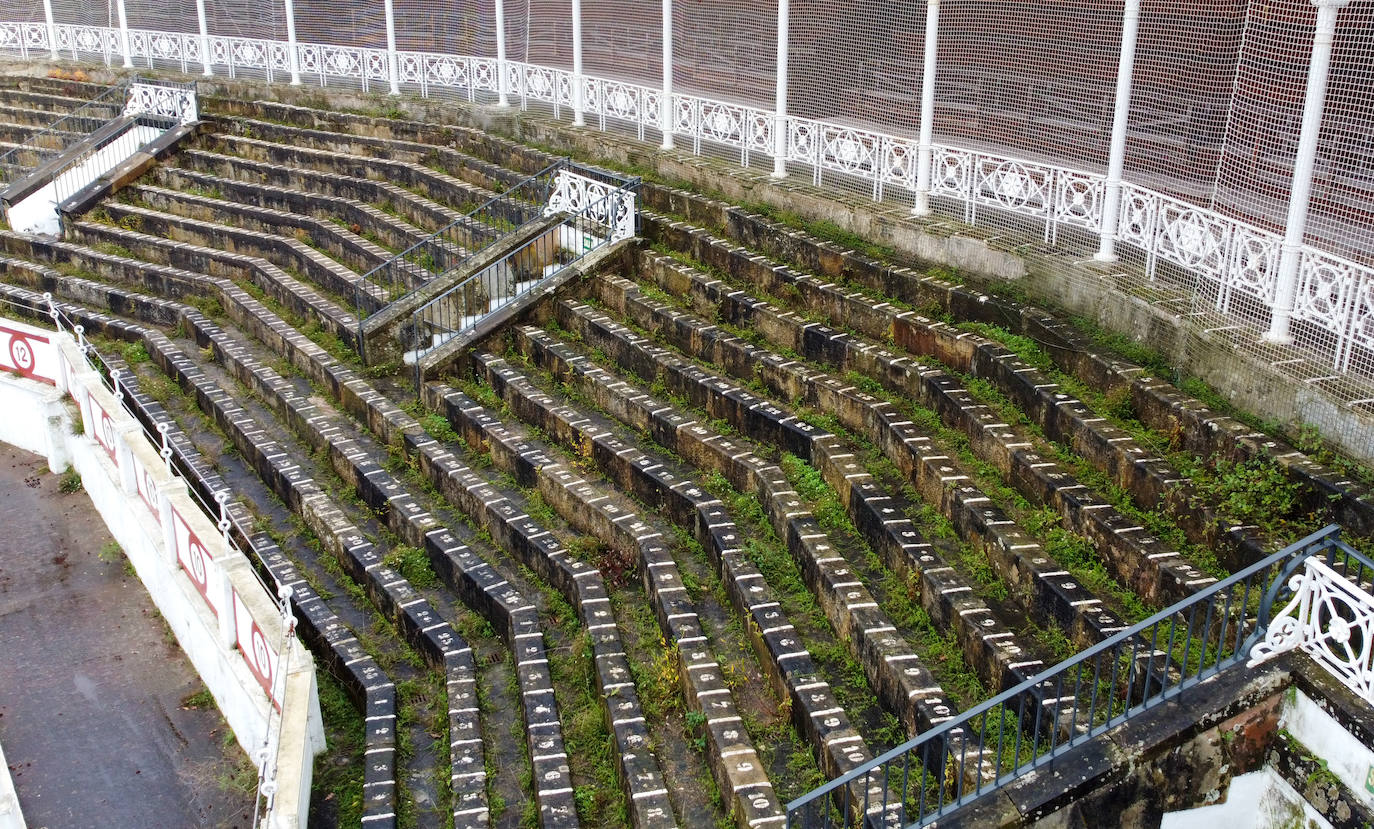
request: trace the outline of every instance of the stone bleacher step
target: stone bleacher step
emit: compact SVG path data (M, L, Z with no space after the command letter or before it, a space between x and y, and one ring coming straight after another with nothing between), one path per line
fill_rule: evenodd
M429 200L463 213L492 199L497 193L417 163L383 157L356 156L335 150L320 150L292 144L282 144L223 133L202 134L199 145L211 151L263 163L280 164L294 168L345 176L349 178L391 182L405 188L422 193Z
M326 221L339 220L358 228L358 232L374 236L390 250L404 250L429 237L429 233L364 201L272 185L265 185L212 175L187 168L161 165L152 173L157 185L176 191L214 194L224 201L264 208Z
M656 253L643 251L640 258L641 271L671 295L689 297L696 312L719 316L724 322L762 332L773 344L793 349L807 359L864 375L938 413L947 426L968 436L971 448L1028 498L1056 507L1071 531L1090 540L1103 554L1109 572L1151 604L1170 604L1216 581L1129 519L1107 501L1035 449L1035 443L1020 427L1007 423L987 407L977 402L955 378L860 338L808 320L791 311L785 311ZM876 440L878 436L865 417L847 408L840 411L847 424ZM785 367L795 372L807 370L799 364ZM764 377L778 383L774 373Z
M211 115L208 119L216 129L259 139L314 150L345 153L352 156L382 158L433 167L479 187L496 192L504 191L528 176L458 151L451 146L452 142L425 142L331 130L315 129L241 117L227 118Z
M462 213L416 194L394 183L262 162L193 148L183 148L175 160L180 168L250 184L302 191L385 206L403 217L406 222L429 233L451 224L462 217Z
M714 752L710 766L722 791L734 792L734 804L752 819L780 813L779 803L766 808L756 802L766 795L752 791L759 785L762 765L746 733L733 724L740 720L720 665L703 644L706 638L702 623L688 595L662 528L647 523L623 497L592 484L572 469L554 459L543 445L508 427L467 396L448 387L431 385L425 389L426 400L444 414L472 448L489 451L496 467L512 474L518 484L536 488L575 530L593 535L640 561L645 590L653 602L660 625L678 653L686 702L706 717L706 736ZM575 583L582 585L603 583L598 575L589 574ZM604 632L620 647L613 628Z
M1058 386L1001 344L873 298L865 292L852 290L774 262L686 223L644 213L643 234L652 240L679 250L772 296L794 296L799 305L824 315L834 325L851 328L874 340L889 341L912 355L933 357L954 371L991 380L1051 440L1063 442L1107 474L1144 509L1164 508L1193 543L1215 547L1229 570L1241 569L1277 546L1253 529L1222 520L1205 503L1194 509L1194 493L1189 481L1166 461L1139 444L1130 434L1112 425L1081 402L1057 390ZM870 274L867 288L917 305L934 298L923 293L933 287L955 317L981 319L980 305L990 297L955 292L956 286L920 276L909 269L892 267ZM836 248L829 254L842 260L847 254ZM802 239L805 235L791 230L789 238ZM817 263L819 271L835 270Z

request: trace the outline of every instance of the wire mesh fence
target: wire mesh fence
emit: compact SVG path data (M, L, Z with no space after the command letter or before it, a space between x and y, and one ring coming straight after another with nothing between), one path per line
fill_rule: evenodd
M934 0L909 4L891 0L685 0L631 3L626 0L357 0L205 0L204 39L196 0L51 0L52 28L41 1L0 0L0 47L30 56L55 43L60 57L114 62L133 51L134 64L385 92L391 89L490 104L506 91L511 103L657 143L668 129L678 147L751 167L769 167L779 155L787 172L838 193L906 204L929 201L940 214L1012 232L1031 244L1086 259L1107 235L1144 286L1212 330L1236 329L1235 343L1358 409L1374 395L1374 125L1374 0L1189 0ZM1295 263L1282 255L1296 169L1305 169L1300 150L1305 98L1322 14L1334 15L1329 78L1315 148L1304 247ZM1294 288L1290 345L1254 347L1284 302L1285 286ZM1139 11L1129 96L1117 98L1130 20ZM928 156L921 146L923 91L931 88ZM672 96L664 96L664 44L671 34ZM1108 174L1114 157L1123 169L1120 199ZM927 35L935 35L933 78L926 79ZM575 76L575 31L580 32L581 76ZM789 38L780 67L779 31ZM495 60L502 40L506 63Z

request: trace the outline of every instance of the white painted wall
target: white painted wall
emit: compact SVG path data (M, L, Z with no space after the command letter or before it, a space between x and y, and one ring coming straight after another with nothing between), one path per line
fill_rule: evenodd
M1293 688L1284 705L1280 717L1280 727L1286 730L1315 756L1326 761L1328 770L1344 783L1354 796L1374 810L1374 793L1367 788L1367 783L1374 777L1374 748L1364 744L1300 689Z
M18 801L2 748L0 746L0 829L27 829Z
M1256 829L1287 829L1296 825L1309 829L1332 829L1332 825L1319 813L1285 780L1271 766L1265 766L1261 770L1232 778L1224 802L1198 808L1164 814L1160 829L1218 829L1222 827Z
M85 359L70 336L0 319L0 325L48 335L55 354L34 340L38 360L32 376L56 379L58 386L0 371L0 440L47 457L53 472L72 466L81 476L83 487L208 689L245 752L256 761L264 746L272 746L278 790L266 825L275 829L306 826L314 755L325 749L313 658L294 636L287 637L275 600L258 580L244 556L225 545L216 525L187 494L185 482L170 473L139 425L104 386L99 375L86 369ZM204 569L205 596L189 574L184 558L187 534L192 532L212 559ZM274 681L267 689L249 662L261 657L247 652L245 630L261 631ZM3 792L0 788L0 829L13 829L3 821ZM76 428L73 413L79 406L85 429ZM172 521L173 509L185 525Z
M1198 808L1165 814L1160 829L1217 829L1221 827L1253 827L1257 829L1286 829L1293 826L1329 828L1331 824L1271 766L1232 779L1222 802ZM1374 781L1374 747L1365 745L1300 689L1291 686L1280 709L1279 726L1314 756L1325 761L1328 770L1343 782L1353 796L1374 809L1374 795L1367 787L1367 781Z
M107 173L129 158L143 145L160 135L164 130L154 127L135 124L81 163L61 173L58 177L8 209L8 223L16 232L56 236L61 234L60 217L57 210L58 204Z

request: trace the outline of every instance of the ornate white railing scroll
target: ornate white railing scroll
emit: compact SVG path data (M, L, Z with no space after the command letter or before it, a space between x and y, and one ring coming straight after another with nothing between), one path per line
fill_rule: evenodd
M922 172L917 137L887 134L850 123L810 119L739 103L663 90L584 74L580 96L587 120L603 130L631 130L642 140L650 129L689 139L694 154L713 146L738 152L738 163L746 168L784 147L787 164L810 170L814 183L866 184L874 200L915 197ZM1114 240L1138 249L1152 278L1161 262L1184 269L1193 277L1190 289L1225 315L1242 316L1235 302L1273 308L1281 235L1197 204L1127 181L1122 183ZM1058 246L1061 227L1099 234L1104 225L1106 174L952 145L931 144L930 194L969 224L985 223L989 212L1030 218L1042 225L1044 243ZM214 74L234 77L244 70L283 82L294 64L322 85L368 89L389 79L389 55L386 49L306 43L283 41L177 33L130 29L128 47L132 58L183 69L208 63ZM1337 372L1374 364L1374 268L1309 246L1303 249L1293 317L1320 333L1311 343ZM398 50L397 73L400 86L420 94L492 101L502 92L519 97L521 107L548 104L555 117L566 117L574 99L574 75L566 69L484 57ZM44 23L0 22L0 50L46 59L52 47L65 57L111 61L122 56L124 42L117 27L55 24L52 36Z
M563 212L578 215L584 215L611 228L609 241L613 243L635 236L636 210L636 193L630 188L595 180L586 176L565 169L558 172L548 204L543 212L546 217Z
M173 86L136 80L130 87L123 115L150 115L171 118L182 124L191 124L198 120L198 106L195 85L183 86Z
M1294 594L1288 604L1274 616L1263 639L1251 648L1248 666L1254 667L1284 653L1300 649L1355 693L1374 706L1374 597L1349 581L1315 556L1303 561L1303 570L1291 576L1288 585Z

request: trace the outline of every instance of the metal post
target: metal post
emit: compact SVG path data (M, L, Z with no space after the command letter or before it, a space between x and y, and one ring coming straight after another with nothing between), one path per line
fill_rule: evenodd
M573 46L572 95L574 111L574 126L585 126L585 120L583 108L583 77L581 22L581 0L572 0L572 32Z
M118 23L119 21L123 58L123 66L126 68L132 68L133 64L131 56L130 42L128 28L125 0L118 0L117 5Z
M205 0L196 0L198 18L200 43L203 65L203 74L208 77L213 75L211 60L207 18L205 7Z
M771 176L783 179L786 175L787 137L787 115L788 49L788 31L789 7L788 0L778 0L775 115L774 134L774 169Z
M674 149L672 92L673 84L673 21L672 0L662 0L663 86L660 101L660 117L662 136L662 149L669 150Z
M935 82L937 58L940 0L927 0L927 11L925 33L923 71L917 166L917 191L913 213L918 216L926 216L931 213L929 198L932 177Z
M399 68L396 47L396 39L393 0L385 0L384 7L390 86L390 94L399 96Z
M290 85L301 85L300 68L294 16L294 5L293 0L284 0L290 71L291 78Z
M498 83L499 106L504 107L509 106L507 87L506 45L505 34L504 0L495 0L495 16Z
M1132 90L1133 72L1140 14L1140 0L1126 0L1123 15L1122 37L1107 175L1103 197L1099 250L1094 257L1097 261L1114 262L1117 258L1114 247L1119 218L1130 100Z
M1338 10L1348 4L1349 0L1312 0L1318 9L1302 125L1294 165L1294 173L1284 242L1277 277L1275 301L1270 329L1262 338L1269 342L1283 344L1292 342L1289 326L1296 298L1318 140L1324 108L1334 35Z
M59 58L57 43L57 34L52 5L52 0L43 0L46 27L47 29L51 59L56 60Z

